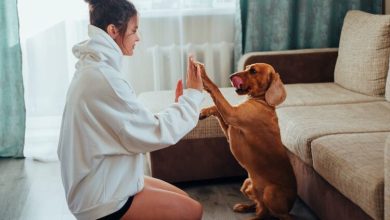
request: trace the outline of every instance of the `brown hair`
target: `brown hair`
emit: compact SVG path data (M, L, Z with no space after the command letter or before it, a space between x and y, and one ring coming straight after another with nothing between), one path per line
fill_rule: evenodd
M137 11L134 5L130 2L126 0L85 0L89 5L89 10L90 24L95 26L107 32L107 26L112 24L117 28L122 37L124 35L127 29L127 25L131 17L137 15Z

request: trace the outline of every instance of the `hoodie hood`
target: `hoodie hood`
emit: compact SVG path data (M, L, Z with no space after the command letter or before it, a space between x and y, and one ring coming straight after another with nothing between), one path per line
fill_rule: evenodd
M73 53L79 60L75 67L78 69L81 67L83 63L89 61L100 62L104 62L115 69L120 72L123 54L120 48L114 40L105 32L101 29L92 25L88 25L88 35L90 39L75 45L72 49Z

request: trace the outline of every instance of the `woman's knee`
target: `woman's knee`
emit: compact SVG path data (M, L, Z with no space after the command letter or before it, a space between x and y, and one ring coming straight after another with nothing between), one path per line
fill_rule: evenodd
M203 212L203 208L201 204L198 201L191 199L192 200L190 210L188 214L189 215L189 219L198 220L202 219Z
M143 191L142 191L134 197L133 203L123 219L168 219L166 220L175 219L198 220L202 219L203 210L202 205L197 201L189 197L176 193L159 189L145 187ZM151 213L150 210L155 210Z
M202 219L203 212L203 208L201 204L197 201L195 201L196 204L194 208L195 211L194 216L195 214L194 218L195 217L194 219Z
M191 198L185 198L181 197L180 199L175 202L176 203L175 208L176 212L174 212L175 217L171 219L179 219L194 220L198 220L202 219L203 212L203 208L201 204L197 201Z

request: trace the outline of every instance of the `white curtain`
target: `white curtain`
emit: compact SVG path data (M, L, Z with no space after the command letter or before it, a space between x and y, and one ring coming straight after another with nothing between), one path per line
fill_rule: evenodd
M233 67L233 52L235 0L132 0L140 13L140 30L141 40L136 47L134 55L126 58L123 68L127 78L138 94L147 91L169 89L174 89L177 80L184 77L186 56L191 53L200 61L205 63L210 75L219 86L228 86L228 76L231 72ZM75 59L71 51L73 45L87 38L88 12L88 5L82 0L19 0L20 31L23 55L23 70L27 116L25 156L44 161L55 161L60 123L67 89L74 72Z

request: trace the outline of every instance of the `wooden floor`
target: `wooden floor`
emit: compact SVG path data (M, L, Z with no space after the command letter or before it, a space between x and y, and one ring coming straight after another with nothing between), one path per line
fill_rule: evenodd
M30 159L0 159L0 219L5 220L44 220L48 219L53 220L71 220L75 219L68 210L62 186L58 162L45 163L34 161ZM178 185L194 198L202 203L204 210L203 220L225 220L246 219L252 216L252 214L242 214L234 213L231 208L237 202L247 201L239 191L242 181L241 179L224 179L224 180L190 183L186 183ZM307 220L315 220L317 219L301 201L297 200L292 212L298 219Z

